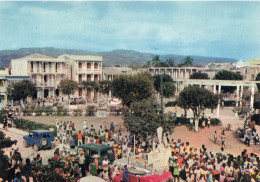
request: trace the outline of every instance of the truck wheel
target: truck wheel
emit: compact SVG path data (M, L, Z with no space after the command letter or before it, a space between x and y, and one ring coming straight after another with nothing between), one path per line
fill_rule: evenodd
M48 143L46 139L44 138L43 137L40 141L40 145L42 146L46 146Z
M28 147L27 143L24 139L23 144L23 145L26 149Z
M33 147L36 152L37 150L38 152L39 148L35 143Z

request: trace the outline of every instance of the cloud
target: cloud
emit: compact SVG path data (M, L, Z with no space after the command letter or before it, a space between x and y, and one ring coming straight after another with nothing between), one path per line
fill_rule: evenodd
M77 49L85 49L95 51L106 51L116 49L131 49L142 52L148 52L162 54L172 53L179 54L202 55L240 58L245 59L260 57L260 12L259 10L260 2L0 2L0 49L14 49L24 47L53 47Z

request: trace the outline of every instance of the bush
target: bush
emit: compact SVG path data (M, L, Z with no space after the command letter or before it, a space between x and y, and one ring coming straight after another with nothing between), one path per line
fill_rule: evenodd
M221 124L221 120L217 118L211 118L211 125L217 126L217 125Z
M24 116L31 116L33 111L30 109L25 109L22 111Z
M48 129L53 128L55 130L54 133L56 136L56 126L54 125L49 125L41 123L36 123L36 122L23 119L16 119L12 122L14 123L16 128L28 131L29 130L50 130Z
M44 112L45 112L47 116L50 116L54 114L54 109L53 111L52 107L48 106L50 107L45 107L43 111Z
M177 105L177 101L168 101L165 105L165 107L175 107L173 106Z
M83 112L83 110L79 109L75 109L74 111L73 109L74 116L81 116Z
M89 116L95 116L95 113L94 106L88 106L88 107L86 111L86 115Z
M36 116L41 116L44 111L44 109L40 108L35 109L34 111L36 114ZM33 111L33 110L32 109L32 111Z
M67 109L66 109L61 106L57 106L57 110L56 115L59 116L66 116L67 114Z
M190 118L178 117L177 116L176 122L175 120L176 124L179 124L180 122L180 125L185 125L190 124Z
M175 121L176 124L185 125L189 125L190 123L190 118L177 117L177 119ZM221 120L220 120L217 118L211 118L211 125L216 126L220 124L221 124ZM202 123L201 119L200 118L199 123ZM207 120L206 118L206 122L207 124Z

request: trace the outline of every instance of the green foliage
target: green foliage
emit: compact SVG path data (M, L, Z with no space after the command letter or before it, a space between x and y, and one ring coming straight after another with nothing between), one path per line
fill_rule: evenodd
M186 109L190 109L193 111L194 117L195 118L199 118L206 108L207 109L215 109L217 106L219 97L216 95L215 95L210 91L206 89L198 87L199 86L191 86L184 88L180 93L178 99L178 104L181 108Z
M209 77L207 73L195 72L196 73L192 73L192 76L191 74L190 79L209 79Z
M192 58L188 56L186 57L185 58L180 64L178 64L179 67L188 66L193 66L193 62L194 62L193 58Z
M13 123L14 123L16 128L28 131L29 130L50 130L48 129L53 128L55 130L54 132L56 135L56 126L54 125L49 125L41 123L36 123L36 122L23 119L15 119Z
M155 55L152 61L152 65L155 67L174 67L175 65L175 63L173 59L171 58L170 58L165 61L161 60L159 56L160 55L156 55L156 57ZM149 64L150 66L150 63Z
M87 110L85 111L87 111L86 114L88 116L95 116L95 111L94 106L88 106Z
M83 112L83 110L81 109L77 109L73 110L73 115L76 116L81 116Z
M14 83L7 88L7 91L10 96L14 99L16 100L25 99L28 97L26 96L33 96L37 93L36 86L35 84L28 80L24 80L19 82Z
M138 137L142 137L146 138L149 134L150 135L154 136L156 133L156 129L161 126L163 127L164 132L172 132L172 126L174 122L174 117L170 114L160 114L160 109L154 98L149 98L151 99L146 99L132 104L130 108L124 112L123 120L124 118L124 124L126 127L130 132L130 133L135 135Z
M179 103L176 101L168 101L165 105L165 107L173 107Z
M111 86L112 88L112 92L113 96L114 96L121 99L123 104L129 106L134 102L149 98L153 93L153 84L151 80L152 80L150 74L139 74L135 75L122 75L114 79Z
M111 91L111 81L107 80L105 80L97 82L99 83L99 87L98 85L99 89L99 91L103 94L107 94L108 96L110 89Z
M56 115L59 116L66 116L68 111L66 110L68 109L63 108L65 107L59 106L57 108Z
M22 111L24 116L31 116L33 112L34 114L35 112L36 116L42 116L43 112L44 113L48 116L56 115L59 116L63 116L67 115L67 110L60 106L58 106L57 109L57 111L53 110L53 108L51 107L40 107L29 109L23 109Z
M154 87L156 91L160 93L161 87L161 78L162 76L163 86L163 96L167 98L174 96L174 95L176 88L174 83L171 77L169 77L171 76L167 74L163 74L161 75L157 74L153 76L154 83Z
M243 80L243 76L241 74L234 72L226 70L222 70L220 71L215 75L214 79L219 80Z
M239 73L234 72L226 70L222 70L220 71L215 75L214 79L219 80L243 80L243 76ZM228 86L222 86L221 89L224 93L233 93L236 89L236 87Z
M68 95L68 96L72 94L74 90L76 90L78 87L78 83L72 80L66 79L65 79L61 81L59 85L59 88L63 94Z
M9 165L10 165L9 161L9 157L6 155L3 154L5 153L3 149L6 148L10 147L14 144L18 142L16 140L12 140L8 137L6 138L4 133L1 130L0 132L0 178L6 179L8 174Z

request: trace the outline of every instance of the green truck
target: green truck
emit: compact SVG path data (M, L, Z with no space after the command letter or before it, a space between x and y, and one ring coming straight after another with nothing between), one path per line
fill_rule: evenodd
M81 145L79 146L79 150L83 150L85 154L85 163L87 167L92 163L95 157L92 156L98 155L99 157L99 165L100 167L105 156L109 157L108 158L109 164L112 164L114 162L115 158L115 156L114 151L112 146L105 145L101 144L91 143L92 144L87 144Z

